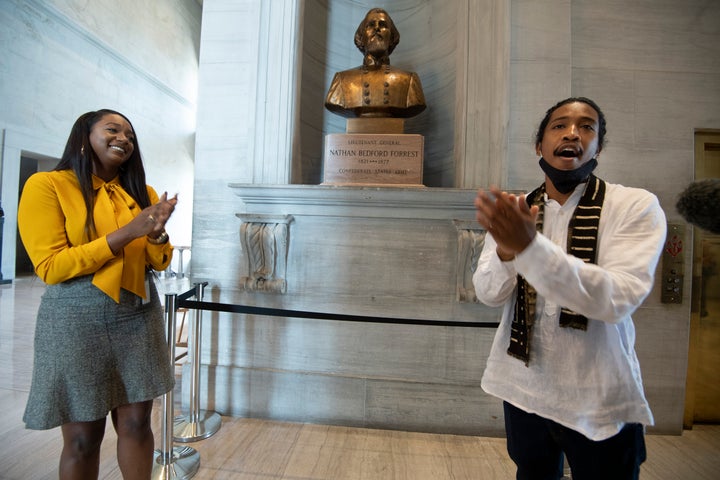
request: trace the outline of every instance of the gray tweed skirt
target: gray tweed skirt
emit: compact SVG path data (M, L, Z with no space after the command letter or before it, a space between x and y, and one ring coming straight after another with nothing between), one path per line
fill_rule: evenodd
M150 400L166 393L174 386L173 368L166 339L166 325L161 304L152 278L148 273L150 302L144 305L141 298L122 289L119 304L92 284L92 276L84 276L58 284L47 286L40 303L35 330L33 375L30 392L23 419L28 429L40 430L53 428L66 423L98 420L106 417L111 410L122 405Z

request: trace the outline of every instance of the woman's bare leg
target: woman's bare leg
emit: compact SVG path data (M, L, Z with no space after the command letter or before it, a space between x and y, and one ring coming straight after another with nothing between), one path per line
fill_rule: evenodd
M112 419L117 435L117 456L119 466L125 480L147 480L151 476L153 460L154 444L154 438L151 425L152 400L130 404L118 407L111 412Z
M100 448L104 436L106 419L104 418L90 422L75 422L62 425L61 429L63 437L63 448L60 459L59 476L60 480L85 480L98 478L100 458Z

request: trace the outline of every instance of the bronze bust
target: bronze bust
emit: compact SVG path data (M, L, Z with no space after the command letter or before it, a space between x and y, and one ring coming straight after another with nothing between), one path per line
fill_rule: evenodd
M364 55L363 64L358 67L336 73L330 87L325 100L325 106L329 111L345 117L388 117L409 118L421 113L426 107L422 86L418 74L394 68L390 65L389 56L399 42L400 35L388 13L381 8L372 8L367 14L356 30L354 40L357 47Z

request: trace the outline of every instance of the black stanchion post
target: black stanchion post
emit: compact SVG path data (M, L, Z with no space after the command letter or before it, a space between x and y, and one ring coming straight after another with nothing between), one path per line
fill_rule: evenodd
M163 396L161 443L160 449L155 451L153 468L151 476L152 480L161 480L190 479L197 473L200 463L200 454L194 449L187 446L173 447L173 435L172 422L174 406L174 394L172 389ZM177 317L177 294L165 294L165 314L167 321L167 339L169 350L169 364L174 368L175 358L175 325Z
M200 385L201 331L202 309L194 309L193 320L188 341L191 364L189 415L176 417L174 423L174 439L179 442L192 442L206 438L217 432L221 425L221 418L216 412L200 410L199 389ZM202 301L204 294L204 288L208 282L195 283L195 297L197 301Z

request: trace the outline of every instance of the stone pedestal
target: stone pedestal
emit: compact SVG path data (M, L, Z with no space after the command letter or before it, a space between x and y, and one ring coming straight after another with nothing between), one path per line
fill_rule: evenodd
M424 139L422 135L412 134L347 134L328 134L325 139L323 170L323 185L389 186L400 187L423 187L423 155Z

